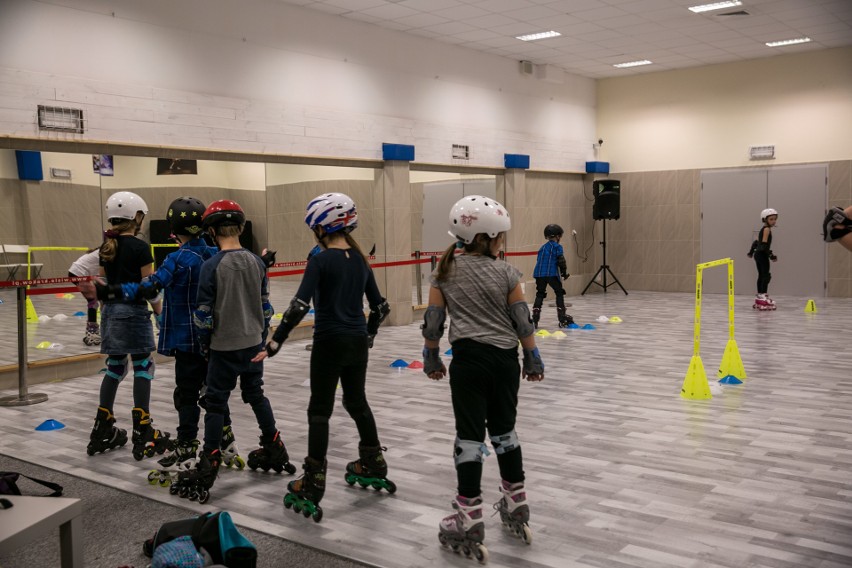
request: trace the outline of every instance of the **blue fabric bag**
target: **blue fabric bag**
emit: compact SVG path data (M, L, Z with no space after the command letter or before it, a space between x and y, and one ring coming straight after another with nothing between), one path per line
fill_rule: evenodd
M193 518L170 522L163 524L152 539L144 544L143 550L148 556L155 555L161 547L181 537L189 537L196 550L203 549L212 559L215 564L221 564L229 568L256 568L257 560L257 551L253 544L235 526L228 512L206 513Z

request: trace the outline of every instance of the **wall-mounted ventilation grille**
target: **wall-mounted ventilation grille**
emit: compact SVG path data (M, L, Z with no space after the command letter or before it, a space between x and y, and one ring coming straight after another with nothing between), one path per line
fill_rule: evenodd
M84 134L84 124L83 111L79 109L38 105L38 125L40 130L77 133Z
M452 144L452 159L461 160L469 160L470 156L470 149L468 145Z
M751 146L749 149L749 158L752 160L758 160L775 159L775 145L765 145L763 146Z

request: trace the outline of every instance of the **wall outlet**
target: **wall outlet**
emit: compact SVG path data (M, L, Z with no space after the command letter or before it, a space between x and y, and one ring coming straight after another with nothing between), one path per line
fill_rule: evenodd
M577 235L577 231L573 229L572 230L572 235L576 236Z

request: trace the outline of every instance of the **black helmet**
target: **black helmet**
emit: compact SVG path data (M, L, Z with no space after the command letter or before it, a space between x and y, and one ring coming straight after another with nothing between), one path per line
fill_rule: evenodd
M562 227L556 224L548 224L544 229L544 237L548 239L557 236L562 236L564 233Z
M202 232L202 216L205 211L206 207L201 201L195 198L186 196L175 199L170 205L168 211L167 216L172 233L176 235L180 234L184 235L195 236Z

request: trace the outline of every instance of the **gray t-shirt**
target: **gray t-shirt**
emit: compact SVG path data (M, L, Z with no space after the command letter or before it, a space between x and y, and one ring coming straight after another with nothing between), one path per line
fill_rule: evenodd
M487 256L460 254L455 257L450 274L447 279L441 282L436 280L437 269L431 276L431 285L440 289L446 302L450 316L449 339L450 343L460 339L470 339L505 349L516 347L518 343L518 338L509 316L508 293L520 283L521 273L516 268L501 260L495 260Z

